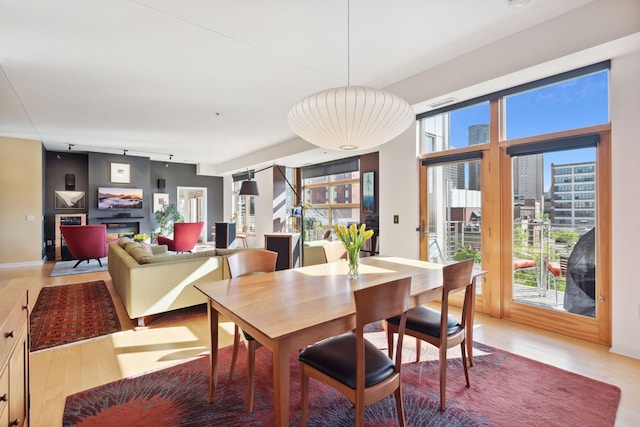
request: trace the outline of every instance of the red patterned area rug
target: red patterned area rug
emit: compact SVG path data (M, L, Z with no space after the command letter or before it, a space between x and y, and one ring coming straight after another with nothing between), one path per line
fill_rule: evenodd
M475 365L470 370L471 387L466 389L460 359L453 358L449 360L447 388L447 411L439 412L438 394L438 360L411 362L411 348L407 352L409 358L403 366L403 387L406 422L411 426L613 426L620 397L619 388L481 344L475 344ZM215 401L208 405L207 398L209 357L204 356L167 368L114 382L67 397L62 426L111 426L116 425L139 426L270 426L274 424L271 352L263 348L257 351L255 400L253 414L246 413L246 354L241 346L236 373L231 381L227 381L232 346L220 350L219 378ZM327 386L312 379L308 426L353 426L355 418L353 407L347 399ZM393 396L366 407L366 426L397 426ZM291 426L299 425L300 409L299 372L297 358L291 355Z
M44 287L41 291L30 317L31 352L36 351L89 339L120 331L121 327L114 304L104 281L92 281L76 284Z

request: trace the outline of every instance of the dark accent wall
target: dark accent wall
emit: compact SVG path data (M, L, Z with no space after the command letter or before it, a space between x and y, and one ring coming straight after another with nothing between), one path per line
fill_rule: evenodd
M365 172L374 171L375 173L374 191L375 201L375 208L373 212L365 212L361 204L360 212L361 222L367 223L367 229L374 229L374 236L372 239L371 244L375 251L377 238L379 237L379 203L380 205L379 188L380 175L379 170L379 152L375 152L360 156L360 178L362 183L362 174ZM362 200L362 194L363 186L361 185L361 189L360 200ZM371 253L373 256L375 253Z
M362 174L365 172L374 171L375 173L374 193L375 197L375 208L373 213L377 214L379 211L379 152L374 152L360 156L360 162L359 166L360 170L360 178L362 183ZM366 221L366 216L361 206L361 214L360 212L361 221ZM362 194L363 186L361 186L361 192L360 196L362 201Z
M54 248L53 244L55 236L55 214L64 214L87 213L88 204L85 198L85 209L55 209L55 191L65 191L65 175L70 173L75 175L75 187L76 191L85 191L85 197L88 197L88 158L87 154L76 153L72 152L55 152L47 151L45 155L45 163L44 172L45 182L43 186L44 192L44 239L46 251L48 259L53 260Z
M150 234L151 226L152 197L149 178L150 174L150 159L145 157L129 156L99 153L88 153L88 160L89 172L87 202L88 207L87 224L139 222L139 232ZM98 210L98 187L111 187L143 189L143 209L106 210ZM117 183L111 182L111 163L121 163L129 165L130 173L130 183ZM130 215L130 218L120 218L119 215Z
M155 217L152 212L153 193L159 192L157 187L159 178L165 179L165 188L161 193L169 193L169 203L177 204L177 186L207 188L207 224L212 225L223 220L223 177L197 175L196 165L151 161L150 158L100 153L52 152L47 151L43 154L44 222L44 240L46 253L49 259L53 259L54 247L48 243L54 241L55 214L86 213L88 224L98 224L106 222L139 222L140 232L149 234L155 225ZM98 187L111 187L138 188L143 190L143 209L115 210L97 210ZM55 209L55 191L65 190L65 174L73 174L75 178L75 191L85 191L85 209ZM130 183L112 183L110 174L112 162L130 164ZM117 214L130 214L131 218L118 218Z
M190 164L152 161L150 171L150 184L152 193L160 192L169 194L169 203L177 204L177 187L203 187L207 188L207 225L209 229L207 233L210 241L215 223L226 221L223 217L223 178L215 176L197 175L196 165ZM158 179L165 179L165 188L162 192L158 190Z
M46 186L47 178L46 174L47 168L47 164L46 157L47 153L45 148L43 144L41 144L41 157L42 173L41 180L42 178L41 187L43 190L41 195L42 211L43 218L44 218L46 207ZM41 254L43 258L48 255L48 251L49 249L46 244L46 240L43 239L43 243L41 246L42 250ZM46 226L45 221L42 221L42 230L41 230L43 238L44 239L46 234Z

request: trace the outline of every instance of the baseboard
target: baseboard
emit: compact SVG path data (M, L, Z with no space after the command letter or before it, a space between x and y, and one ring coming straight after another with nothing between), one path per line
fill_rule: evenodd
M47 260L46 256L42 260L38 261L21 262L17 263L4 263L0 264L0 269L11 268L21 267L25 267L42 266Z

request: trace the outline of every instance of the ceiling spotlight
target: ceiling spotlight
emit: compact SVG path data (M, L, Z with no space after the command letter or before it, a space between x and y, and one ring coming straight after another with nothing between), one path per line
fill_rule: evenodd
M126 150L123 150L123 155L126 156L128 151L129 150L124 149Z
M173 156L173 154L170 154L169 156L169 160L172 160Z
M75 144L68 144L68 150L71 151L73 146L75 146Z

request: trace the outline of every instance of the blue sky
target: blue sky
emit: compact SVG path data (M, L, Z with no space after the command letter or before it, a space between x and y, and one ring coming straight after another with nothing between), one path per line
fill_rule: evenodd
M550 86L537 89L508 97L506 101L506 139L512 139L601 124L609 123L608 104L608 72L602 71ZM468 129L470 125L487 124L489 120L489 103L454 111L451 115L451 146L460 147L469 145ZM548 153L544 155L545 180L544 187L546 192L550 184L550 164L578 163L577 162L595 161L595 149L583 149Z

